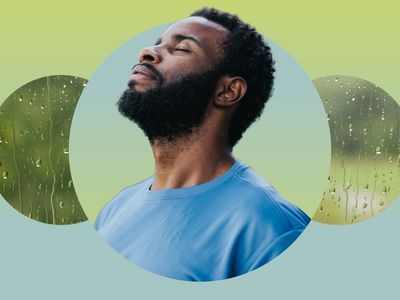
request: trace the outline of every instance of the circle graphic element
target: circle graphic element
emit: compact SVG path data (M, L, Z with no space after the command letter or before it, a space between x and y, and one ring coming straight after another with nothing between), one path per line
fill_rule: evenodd
M315 85L319 92L324 105L329 123L332 141L332 154L330 174L320 207L314 217L316 221L329 224L349 224L363 221L376 215L390 205L400 195L400 139L399 135L400 121L400 107L391 96L382 89L371 82L351 76L336 75L323 77L314 80Z
M87 80L75 76L59 75L54 75L33 80L18 89L7 98L0 108L0 192L10 205L26 216L40 222L52 224L71 224L85 221L86 217L78 200L74 189L69 166L69 133L73 112L83 89L86 85Z
M154 163L150 145L143 133L138 127L122 117L119 113L116 103L125 88L130 75L132 66L138 62L138 53L142 48L153 44L169 25L163 25L136 36L128 41L109 56L92 76L81 96L73 117L70 140L70 160L72 176L77 194L89 220L93 223L101 208L122 189L151 175L154 169ZM267 39L276 63L276 77L273 95L268 101L261 118L250 127L234 150L234 155L248 164L271 183L284 197L301 208L312 217L318 208L325 186L330 164L330 144L329 127L319 95L310 79L290 55L272 41Z

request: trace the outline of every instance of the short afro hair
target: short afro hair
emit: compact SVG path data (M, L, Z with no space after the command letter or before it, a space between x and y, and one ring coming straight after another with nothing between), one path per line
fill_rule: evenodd
M242 77L247 83L247 92L241 100L231 119L229 129L229 142L231 147L234 147L252 123L260 117L264 108L265 104L272 94L275 68L274 67L275 62L273 59L270 48L255 28L248 24L243 22L238 16L212 8L203 8L194 12L189 16L196 16L205 18L226 28L230 32L222 47L224 53L224 57L220 63L221 71L225 74Z

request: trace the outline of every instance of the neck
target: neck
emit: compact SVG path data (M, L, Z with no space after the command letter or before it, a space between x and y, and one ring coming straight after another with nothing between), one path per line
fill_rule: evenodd
M225 173L235 162L235 160L231 152L231 147L228 146L227 139L215 134L211 135L206 132L200 130L193 133L189 136L182 137L171 141L167 141L159 139L155 140L151 144L155 161L155 168L154 181L151 187L152 190L170 189L187 187L207 182Z

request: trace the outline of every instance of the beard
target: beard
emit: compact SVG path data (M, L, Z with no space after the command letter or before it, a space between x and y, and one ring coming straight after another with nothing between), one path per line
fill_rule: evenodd
M137 124L143 131L152 144L155 140L163 140L172 141L178 138L192 134L194 129L198 128L206 118L207 112L215 91L218 78L218 70L211 70L200 74L191 74L181 78L165 86L160 83L155 87L143 92L138 92L134 90L134 82L129 83L131 88L124 91L117 104L120 113L125 117Z

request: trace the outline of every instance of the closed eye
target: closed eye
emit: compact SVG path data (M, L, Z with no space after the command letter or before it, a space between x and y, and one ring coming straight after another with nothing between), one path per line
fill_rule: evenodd
M176 48L173 50L177 51L188 52L191 52L187 49L181 48Z

